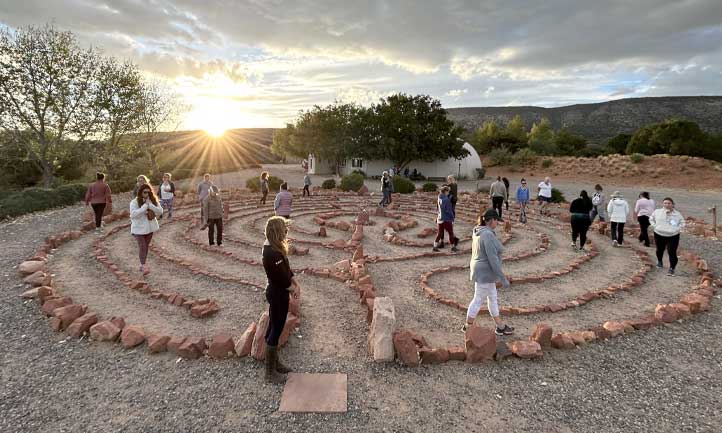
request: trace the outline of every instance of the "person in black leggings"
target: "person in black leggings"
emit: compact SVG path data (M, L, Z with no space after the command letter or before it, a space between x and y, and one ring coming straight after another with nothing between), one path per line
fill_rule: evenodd
M268 281L265 293L269 306L269 321L265 336L266 347L265 356L266 361L265 372L265 380L274 383L282 383L285 379L284 373L290 373L290 369L281 363L278 356L278 347L279 339L285 326L289 305L290 295L297 297L300 289L295 279L288 260L287 223L285 218L278 216L274 216L268 219L265 228L265 234L266 240L262 249L262 260Z
M593 207L592 201L585 190L581 190L579 198L573 200L570 206L572 235L572 247L576 249L576 241L578 236L580 241L579 251L584 251L584 247L587 239L587 232L591 224L590 213Z

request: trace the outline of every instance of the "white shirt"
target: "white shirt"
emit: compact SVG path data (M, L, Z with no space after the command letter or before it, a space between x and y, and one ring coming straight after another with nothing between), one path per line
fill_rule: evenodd
M160 188L161 196L160 198L164 200L168 200L174 197L173 193L171 191L171 187L170 183L166 184L167 183L162 183Z
M553 197L552 196L552 188L551 183L548 184L542 181L538 184L539 190L539 196L549 198Z
M655 233L662 236L669 237L677 235L685 226L685 220L681 213L675 209L669 212L664 208L654 210L650 218L650 223Z
M163 211L162 207L153 205L152 202L145 203L139 207L137 203L137 199L133 198L130 203L131 234L136 235L136 234L141 235L152 233L159 230L159 225L156 217L151 220L147 219L146 210L151 209L155 214L155 216L162 215Z
M626 223L630 211L628 203L624 200L620 198L615 198L610 200L607 207L607 213L609 214L609 218L611 222L622 223Z

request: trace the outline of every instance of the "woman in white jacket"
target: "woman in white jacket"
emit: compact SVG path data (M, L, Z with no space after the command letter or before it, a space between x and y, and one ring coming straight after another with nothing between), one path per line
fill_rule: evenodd
M675 209L673 199L668 197L663 200L663 208L655 210L649 218L651 228L653 228L656 247L656 255L658 259L657 268L663 268L663 258L665 249L667 250L670 264L668 275L675 276L675 269L678 262L677 251L679 243L681 230L685 227L685 220L681 213Z
M607 206L607 212L611 225L611 237L613 246L619 246L623 245L624 235L624 227L630 212L629 204L624 200L621 192L615 191L611 197L612 197Z
M149 246L152 239L153 233L159 230L159 225L157 219L163 212L163 208L161 207L157 198L149 185L145 184L138 187L137 196L130 203L131 233L135 238L139 247L140 271L146 276L150 271L146 263Z

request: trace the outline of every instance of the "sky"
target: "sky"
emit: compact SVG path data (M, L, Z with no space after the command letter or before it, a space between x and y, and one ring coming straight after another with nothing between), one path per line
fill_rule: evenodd
M224 129L236 127L282 127L302 110L339 101L368 105L392 93L430 94L446 107L535 105L549 107L633 97L722 94L722 0L516 0L494 1L472 0L398 0L394 1L228 0L0 0L0 25L13 28L51 23L60 29L73 31L83 45L92 45L111 55L136 63L148 76L169 81L191 108L181 124L181 129Z

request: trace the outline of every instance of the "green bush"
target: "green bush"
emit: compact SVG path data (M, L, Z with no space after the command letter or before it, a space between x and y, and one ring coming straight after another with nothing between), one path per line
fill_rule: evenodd
M268 177L268 182L269 192L277 191L280 189L280 185L285 181L272 175ZM260 192L260 177L253 177L246 180L246 187L253 192Z
M511 164L512 156L511 152L504 148L499 148L493 150L489 153L487 165L492 166L503 166Z
M610 139L607 143L606 147L610 149L611 152L621 154L625 154L628 145L633 135L627 134L619 134L614 137Z
M552 202L555 203L562 203L566 202L566 200L562 192L556 188L552 188Z
M4 219L21 215L32 212L39 211L61 206L73 205L84 198L87 186L83 184L67 184L55 189L35 188L35 187L16 192L5 197L0 202L0 219Z
M359 174L363 176L364 178L366 177L366 173L362 170L358 169L356 169L352 171L351 174Z
M528 148L524 148L514 153L511 159L511 165L522 167L527 166L531 164L536 160L537 156L532 150Z
M597 157L614 153L620 153L614 151L610 148L606 146L590 146L575 152L574 156L581 157Z
M394 192L403 194L407 194L415 192L415 187L414 183L407 179L400 176L394 176L393 179Z
M550 158L545 158L542 162L542 167L544 168L548 168L552 166L553 164L553 160Z
M133 177L134 178L127 178L115 180L111 180L107 182L113 193L117 193L128 192L133 190L137 182L137 178Z
M641 163L644 159L644 155L643 155L639 153L632 153L634 154L630 155L630 161L635 164Z
M476 168L475 170L477 179L484 179L485 177L485 168L481 167L483 168Z
M340 184L340 189L344 191L353 191L355 192L359 190L364 183L364 176L358 173L352 173L342 177Z
M438 189L438 187L436 183L431 182L427 182L423 184L422 189L425 192L436 192Z
M336 186L336 181L333 179L327 179L322 182L321 187L323 189L334 189Z

